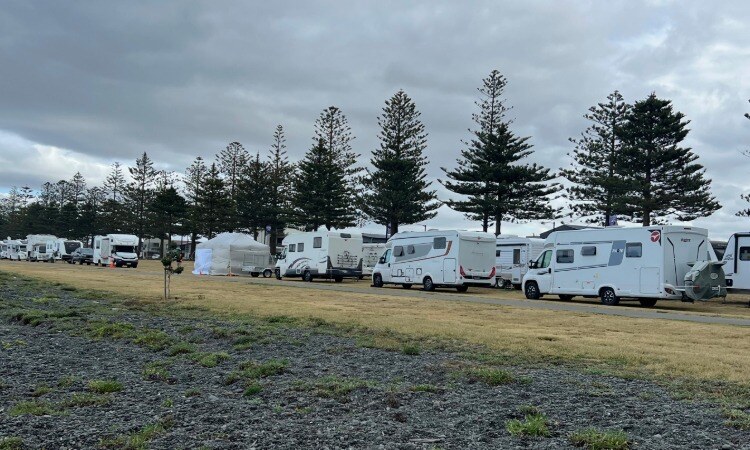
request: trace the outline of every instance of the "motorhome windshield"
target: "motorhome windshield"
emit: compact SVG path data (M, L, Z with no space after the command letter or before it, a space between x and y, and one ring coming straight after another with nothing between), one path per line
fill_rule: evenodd
M64 245L66 253L70 254L71 253L78 248L81 247L81 243L77 241L65 241Z
M113 252L120 253L135 253L135 246L117 245L112 247Z
M20 246L19 247L19 251L25 251L27 250L27 246L26 245L22 245Z

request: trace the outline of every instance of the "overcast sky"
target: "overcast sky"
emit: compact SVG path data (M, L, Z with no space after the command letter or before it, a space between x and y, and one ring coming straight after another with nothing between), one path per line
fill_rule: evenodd
M181 171L198 155L210 159L230 141L240 141L249 151L267 152L276 123L285 126L290 159L297 161L312 144L313 124L322 109L335 104L347 115L364 165L377 144L377 121L385 100L403 88L416 102L428 131L429 173L433 179L441 176L440 166L452 167L472 124L477 87L492 69L498 69L509 81L506 91L516 134L530 137L536 151L532 159L556 170L569 164L570 139L588 126L582 114L617 88L629 102L645 98L651 91L668 100L691 121L687 143L699 156L723 210L694 224L709 228L713 238L726 238L733 231L750 229L750 222L733 216L743 206L738 194L750 191L750 160L739 153L750 148L750 121L744 118L750 96L750 1L563 1L411 2L399 1L327 2L51 1L10 0L0 8L0 194L14 185L29 185L36 189L44 182L68 179L79 170L90 183L101 183L112 161L130 164L146 150L159 168ZM460 214L443 207L428 227L477 228ZM549 228L550 224L504 225L504 231L528 235ZM438 187L441 199L449 194Z

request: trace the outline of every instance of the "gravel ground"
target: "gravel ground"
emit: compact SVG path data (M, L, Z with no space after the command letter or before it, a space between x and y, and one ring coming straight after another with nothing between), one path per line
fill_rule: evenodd
M21 438L24 448L303 448L387 448L410 449L443 448L573 448L569 435L588 427L625 431L632 449L750 449L750 432L728 426L718 405L674 400L664 389L650 382L595 375L551 366L545 368L499 367L513 377L493 385L466 374L477 364L452 353L387 351L359 346L355 340L285 322L285 318L241 321L192 316L143 311L107 299L89 300L83 294L5 277L0 300L0 446L6 438ZM521 418L533 407L547 416L549 437L513 437L506 429L507 421ZM99 394L91 391L90 380L116 380L122 385L118 392ZM101 325L115 323L128 335L121 337L101 333ZM32 412L19 410L21 405L47 408ZM148 342L138 342L138 337L156 336ZM232 377L243 366L246 373Z

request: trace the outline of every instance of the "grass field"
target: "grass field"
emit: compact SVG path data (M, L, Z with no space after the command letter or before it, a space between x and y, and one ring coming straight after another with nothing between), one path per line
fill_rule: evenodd
M372 345L388 347L390 334L414 340L424 347L434 345L481 349L489 354L504 355L516 360L537 361L547 360L562 361L596 370L605 370L620 374L654 376L663 379L717 380L749 385L750 361L750 329L741 327L542 310L392 296L387 289L353 293L315 289L316 282L301 289L298 281L285 281L280 285L242 277L196 277L186 272L173 278L172 294L177 298L169 304L206 307L218 313L263 316L285 316L304 319L320 319L333 324L376 332ZM1 261L0 270L86 289L106 291L151 302L162 302L162 272L158 261L143 261L137 269L114 269L69 265ZM668 314L670 310L699 314L748 316L747 297L736 297L727 303L715 302L696 304L666 302L658 308ZM472 290L475 294L498 297L520 298L519 293L495 290ZM359 282L357 286L367 286L367 282Z

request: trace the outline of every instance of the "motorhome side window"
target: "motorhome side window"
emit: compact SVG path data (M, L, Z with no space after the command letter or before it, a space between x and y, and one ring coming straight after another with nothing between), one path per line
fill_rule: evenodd
M402 246L395 246L393 250L393 253L394 257L399 257L404 255L404 250Z
M560 249L562 250L557 250L556 255L556 263L574 263L574 251L571 249Z
M407 254L413 254L415 253L415 249L414 245L408 245L407 248Z
M313 242L313 248L322 248L322 237L314 237Z
M351 238L351 234L349 233L340 233L340 237L343 238L347 238L345 239Z
M501 250L496 250L496 257L500 257L501 255Z
M435 237L433 241L433 248L436 249L445 249L446 247L446 238L444 237Z
M300 243L296 246L298 247L298 252L303 252L304 250L304 243Z
M513 264L516 265L520 264L520 260L521 250L519 249L513 249Z
M288 249L289 252L296 252L296 244L289 244Z
M750 247L740 247L739 254L739 260L744 261L750 261Z
M631 258L638 258L642 257L642 243L626 243L626 257Z
M583 246L581 249L581 255L584 256L595 256L596 254L596 247L594 246Z

